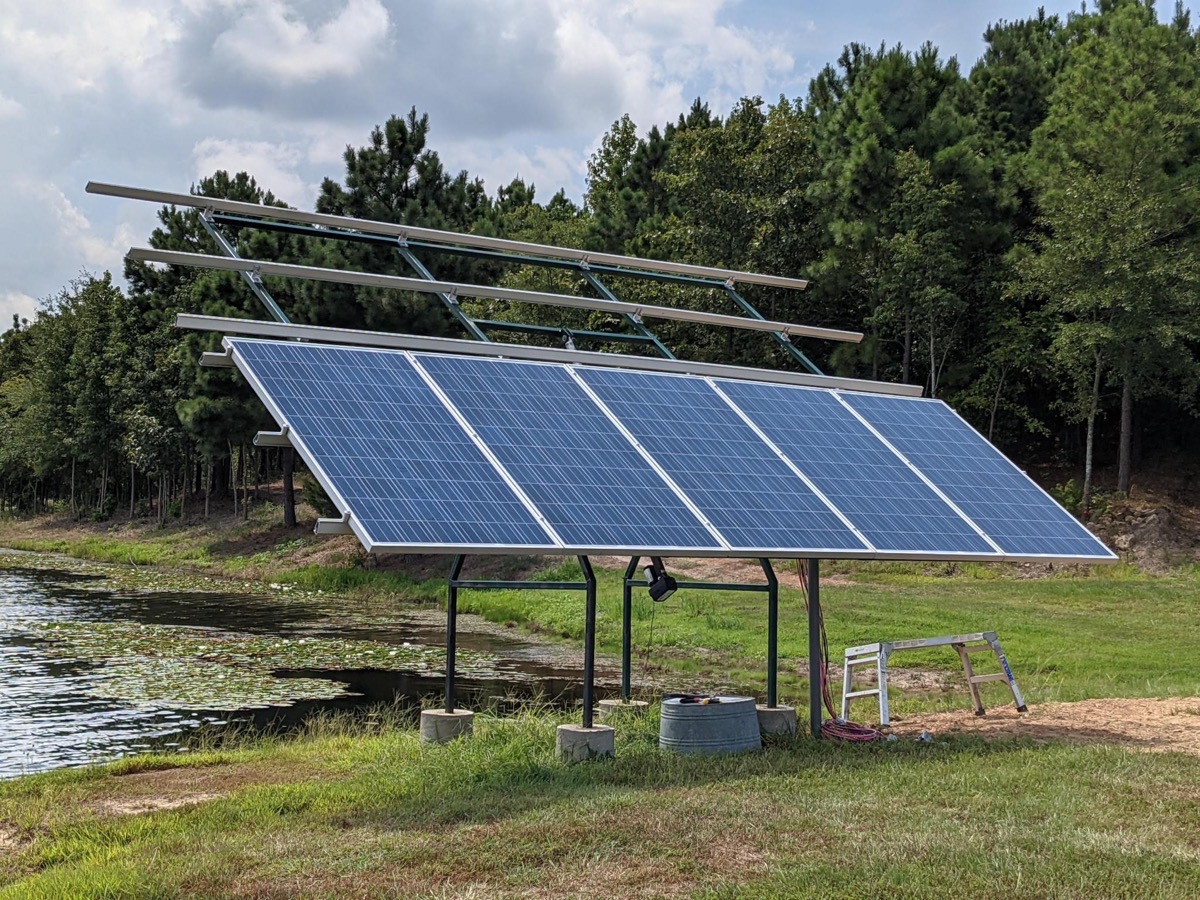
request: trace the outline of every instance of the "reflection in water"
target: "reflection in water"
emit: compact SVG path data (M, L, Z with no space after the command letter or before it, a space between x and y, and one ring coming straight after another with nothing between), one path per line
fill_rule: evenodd
M353 709L369 703L405 701L416 707L422 697L440 696L443 680L429 675L371 669L337 671L292 670L275 673L287 677L321 678L344 683L355 696L231 713L142 708L93 696L88 688L99 680L103 664L61 659L27 629L53 622L120 622L216 629L251 635L315 635L394 644L443 643L444 631L426 624L340 625L314 606L298 600L209 593L111 591L100 588L100 576L31 569L1 569L0 574L0 777L89 763L141 751L179 746L180 738L202 725L220 726L231 720L257 727L292 727L317 711ZM495 671L486 677L460 677L460 703L504 712L535 696L566 706L579 702L579 670L545 663L543 647L528 641L459 632L461 648L486 650L497 656Z

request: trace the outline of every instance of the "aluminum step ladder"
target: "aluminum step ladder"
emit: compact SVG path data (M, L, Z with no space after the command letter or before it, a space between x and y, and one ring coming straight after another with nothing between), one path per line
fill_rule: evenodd
M1016 709L1020 712L1026 712L1027 708L995 631L977 633L866 644L848 648L845 652L841 719L849 720L851 699L872 696L878 697L881 726L891 725L887 692L888 663L892 654L898 651L950 645L955 649L961 660L976 715L981 717L985 712L978 685L986 682L1005 681L1011 691ZM1001 667L1001 672L976 675L970 656L980 652L994 653ZM853 669L874 664L877 679L875 687L859 690L853 690Z

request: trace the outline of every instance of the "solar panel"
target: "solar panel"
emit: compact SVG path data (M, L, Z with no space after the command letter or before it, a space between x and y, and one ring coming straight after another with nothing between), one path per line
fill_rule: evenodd
M851 522L882 554L909 553L952 556L959 554L1000 556L995 549L841 404L832 392L740 381L722 380L715 382Z
M941 401L846 394L841 399L866 419L880 434L915 465L1007 553L1017 555L1079 556L1107 559L1116 558L1089 531L955 413Z
M349 510L370 545L409 545L434 547L487 546L555 548L549 536L415 370L403 353L309 344L226 339L242 369L279 423L288 426L292 441L344 511Z
M790 550L816 554L821 551L870 549L702 378L579 367L575 371L689 497L734 548Z
M418 354L413 357L426 370L538 508L567 546L581 548L713 550L725 549L713 535L561 365L440 355Z

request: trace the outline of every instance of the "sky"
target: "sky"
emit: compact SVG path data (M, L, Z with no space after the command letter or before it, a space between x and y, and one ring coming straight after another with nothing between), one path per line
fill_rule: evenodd
M535 184L543 202L561 187L576 201L582 197L587 158L616 119L628 112L642 132L676 118L698 96L723 116L741 96L802 98L810 80L850 42L900 44L912 50L929 40L968 70L983 50L982 33L989 23L1035 15L1037 0L551 0L0 0L0 329L16 314L26 317L83 273L120 275L125 250L145 243L156 221L154 205L85 194L88 179L180 192L218 169L247 172L291 206L311 209L323 177L342 178L346 145L365 145L374 126L414 106L431 117L430 143L451 173L465 168L493 193L517 175ZM1065 14L1080 4L1045 0L1047 11Z

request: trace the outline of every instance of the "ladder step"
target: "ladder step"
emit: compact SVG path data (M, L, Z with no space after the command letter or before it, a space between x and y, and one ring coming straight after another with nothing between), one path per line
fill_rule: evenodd
M963 649L968 653L993 652L993 648L989 644L965 646Z
M1009 678L1003 673L993 673L995 674L990 674L974 676L969 679L971 683L976 684L986 682L1000 681L1007 682Z
M871 656L873 657L855 658L853 659L847 658L844 665L847 667L852 667L866 664L877 663L879 660L879 656Z
M848 692L844 694L844 698L851 698L865 696L878 696L880 692L878 688L871 689Z

